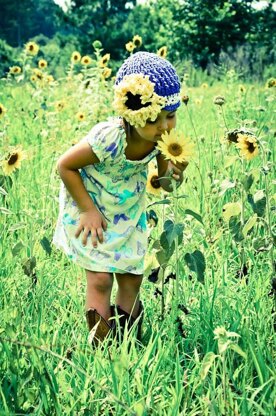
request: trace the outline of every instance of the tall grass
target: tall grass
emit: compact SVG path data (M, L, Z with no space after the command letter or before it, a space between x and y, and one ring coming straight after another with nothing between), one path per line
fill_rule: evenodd
M150 249L154 253L160 249L160 238L167 220L175 221L175 198L177 198L177 222L183 225L182 233L174 241L178 248L177 259L174 251L160 266L157 282L152 283L150 267L142 289L142 297L146 310L142 345L138 345L132 332L126 335L121 345L105 342L102 348L93 351L87 344L87 332L84 315L85 274L50 244L57 216L59 181L55 166L58 155L83 136L97 122L111 115L112 82L103 80L96 63L91 69L68 67L68 77L51 82L30 81L32 61L20 76L11 76L1 81L0 102L7 110L1 120L0 144L2 161L6 160L11 146L21 145L27 156L21 163L21 167L9 176L0 175L0 246L1 256L0 303L0 414L7 415L200 415L272 415L275 404L275 314L272 281L275 266L273 252L275 195L273 191L274 131L274 88L245 84L242 90L236 72L227 73L223 82L193 88L187 76L182 90L191 98L178 112L178 127L196 143L196 154L185 174L185 181L175 196L164 195L156 199L149 195L149 205L163 198L171 200L170 204L150 206L157 212L158 224L151 230ZM256 135L263 149L252 161L242 161L236 148L223 140L226 130L246 127ZM224 207L229 203L241 203L243 218ZM176 285L172 272L178 272L179 305L174 304ZM213 98L218 95L225 96L223 109L213 104ZM78 114L81 110L85 116L84 122L79 121ZM248 223L255 213L258 217L253 225Z

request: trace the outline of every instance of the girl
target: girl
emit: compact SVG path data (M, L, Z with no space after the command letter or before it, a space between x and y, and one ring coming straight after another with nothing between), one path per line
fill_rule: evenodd
M96 344L104 339L114 327L112 318L118 312L120 325L131 327L137 319L138 332L137 338L141 338L141 327L143 308L139 295L144 269L144 258L147 248L145 192L147 177L147 164L156 156L161 186L167 191L171 191L171 180L164 178L170 174L177 182L182 183L182 173L187 164L173 164L165 160L156 147L164 132L169 132L176 124L176 111L180 104L180 83L174 67L166 60L152 53L138 52L129 57L118 71L115 83L115 94L114 107L119 117L96 125L81 141L66 152L58 161L58 168L63 184L60 195L60 212L54 238L55 245L63 250L72 260L85 269L87 278L86 315L89 329ZM118 289L115 306L109 305L113 282L113 273L117 279Z

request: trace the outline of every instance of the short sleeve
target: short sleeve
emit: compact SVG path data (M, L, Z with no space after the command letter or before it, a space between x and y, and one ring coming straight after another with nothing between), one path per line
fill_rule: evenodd
M119 142L120 129L118 123L117 125L112 123L106 122L102 122L95 125L83 140L88 142L96 156L97 156L100 162L103 162L111 157L113 160L118 152Z

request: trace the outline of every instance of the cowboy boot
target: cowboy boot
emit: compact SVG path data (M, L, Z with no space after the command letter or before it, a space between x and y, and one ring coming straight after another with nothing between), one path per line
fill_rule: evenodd
M90 308L90 309L86 311L86 318L89 330L90 331L89 336L89 343L96 347L108 336L111 331L113 331L113 325L109 325L111 324L103 318L96 310L97 309Z
M144 314L144 310L142 302L140 300L139 305L138 314L136 318L135 318L131 315L125 311L118 305L115 306L118 316L119 324L120 328L120 332L119 333L122 339L124 332L126 326L129 332L132 327L133 327L134 323L138 320L136 329L137 333L136 338L137 336L137 340L141 342L142 336L142 325ZM117 339L118 337L118 331L117 333Z

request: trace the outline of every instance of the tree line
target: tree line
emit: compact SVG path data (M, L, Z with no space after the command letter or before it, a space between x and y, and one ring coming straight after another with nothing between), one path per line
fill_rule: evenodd
M136 33L143 38L143 49L154 51L166 44L168 48L170 60L185 60L189 59L196 65L205 69L210 62L217 63L222 51L232 51L243 45L247 45L252 61L257 50L261 48L267 64L273 63L275 59L275 44L276 22L273 1L268 1L266 7L259 9L253 7L255 0L215 0L153 0L137 5L137 1L119 0L74 0L69 9L65 12L51 0L23 0L19 2L14 0L0 0L1 19L0 32L0 59L8 60L11 49L23 46L27 41L41 35L50 39L56 38L59 44L71 43L85 53L91 49L91 43L96 39L102 42L104 50L111 53L113 59L120 60L124 58L125 51L124 46Z

